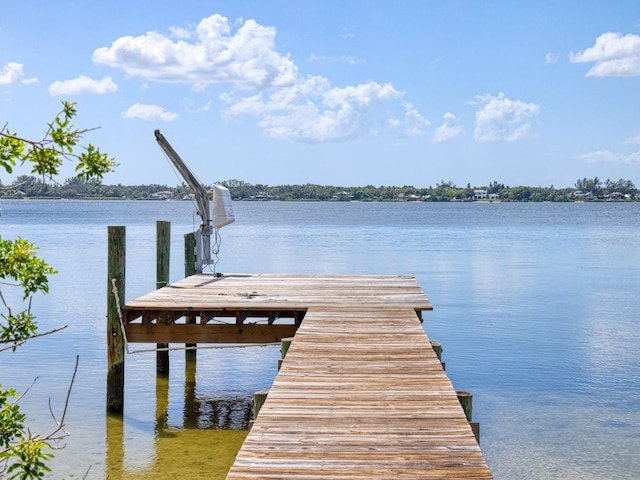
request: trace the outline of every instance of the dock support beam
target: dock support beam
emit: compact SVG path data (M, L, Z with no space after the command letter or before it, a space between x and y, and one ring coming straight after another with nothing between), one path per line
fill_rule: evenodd
M185 278L195 274L196 272L196 247L195 234L192 232L184 235L184 266ZM185 344L186 349L185 352L185 358L186 362L194 362L196 359L196 350L197 344ZM190 316L185 318L185 324L196 324L196 316Z
M124 376L125 368L124 345L124 337L120 321L119 313L124 306L125 292L126 231L124 226L108 226L108 262L107 313L107 377L106 408L108 412L122 413L124 401ZM112 280L115 280L115 285L117 292L117 297L112 290L114 288ZM119 306L116 300L119 299Z
M156 290L169 284L170 252L170 222L162 221L157 221L157 230L156 243L157 247L156 270ZM156 361L156 371L158 375L169 375L169 359L168 344L160 343L157 344Z

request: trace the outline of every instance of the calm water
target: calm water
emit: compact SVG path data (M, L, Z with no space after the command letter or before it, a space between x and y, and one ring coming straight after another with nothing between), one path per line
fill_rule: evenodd
M456 388L474 394L474 419L481 423L481 447L496 479L631 479L640 476L640 204L603 204L255 203L235 203L236 223L223 229L218 272L414 274L435 307L424 315L427 335L443 344L448 374ZM172 221L172 282L183 277L183 234L194 230L194 205L188 202L1 201L0 232L3 238L26 237L40 246L40 254L61 272L52 279L50 296L38 296L33 305L42 329L70 325L58 334L31 341L14 354L1 353L0 382L23 390L39 377L22 404L34 425L44 432L52 428L47 405L49 397L55 412L60 411L77 354L81 362L66 424L72 434L54 462L57 478L120 479L152 478L222 478L246 432L237 429L246 421L252 392L269 387L277 371L278 346L198 351L197 372L186 369L183 352L172 352L170 380L155 381L155 353L138 353L127 356L124 422L105 417L106 349L105 345L107 225L127 226L127 300L155 289L155 221Z

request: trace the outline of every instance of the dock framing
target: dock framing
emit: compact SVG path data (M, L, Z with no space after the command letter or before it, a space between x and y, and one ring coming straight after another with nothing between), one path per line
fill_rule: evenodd
M169 343L268 343L294 337L274 383L228 475L228 479L360 479L393 478L488 479L492 477L454 389L421 325L421 312L433 308L414 277L405 275L302 275L234 274L220 276L197 274L126 303L123 309L124 326L128 342Z
M272 343L294 335L310 307L323 308L338 305L359 305L373 307L392 304L398 308L412 308L417 312L433 309L428 299L413 277L405 275L295 275L273 274L226 274L222 276L195 274L125 304L123 312L127 342L164 343ZM196 316L196 324L189 324L184 319Z

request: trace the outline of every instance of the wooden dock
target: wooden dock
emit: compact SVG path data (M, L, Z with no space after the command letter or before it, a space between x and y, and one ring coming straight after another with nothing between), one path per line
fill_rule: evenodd
M361 305L373 308L381 306L395 306L399 309L412 309L416 312L433 309L428 299L413 277L405 275L294 275L272 274L227 274L220 276L198 273L126 303L123 310L125 329L128 342L165 343L272 343L294 335L310 307L329 308L338 305ZM184 320L190 316L198 321L193 325Z
M419 314L433 306L412 276L290 275L227 275L220 277L200 274L192 276L127 303L124 308L125 329L129 342L194 343L255 343L277 341L285 337L295 336L266 400L228 475L227 479L360 479L395 478L490 479L491 475L455 392L420 323ZM184 317L196 318L195 325L184 321Z

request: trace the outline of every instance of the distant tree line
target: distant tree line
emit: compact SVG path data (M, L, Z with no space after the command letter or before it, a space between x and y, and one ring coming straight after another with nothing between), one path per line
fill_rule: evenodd
M468 201L487 198L507 202L564 202L580 200L603 201L634 201L640 199L639 192L632 181L622 179L615 181L608 179L603 181L596 177L579 179L574 186L565 188L521 186L511 187L493 180L488 185L472 187L469 183L463 188L450 181L441 181L433 187L395 186L367 186L350 187L308 184L271 186L263 184L254 184L235 179L217 182L229 188L233 200L262 201L276 200L283 201ZM104 185L101 180L76 177L65 180L62 184L48 183L34 176L21 175L6 187L0 181L0 198L50 198L107 199L176 200L189 198L190 188L183 183L174 187L159 184L139 185Z

